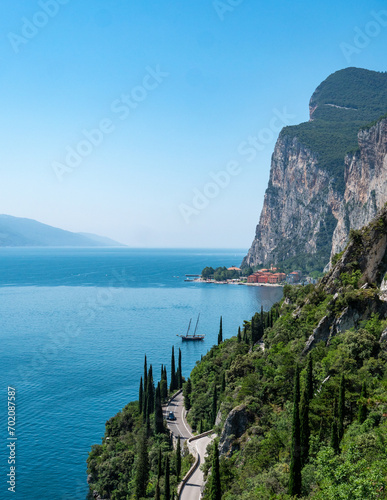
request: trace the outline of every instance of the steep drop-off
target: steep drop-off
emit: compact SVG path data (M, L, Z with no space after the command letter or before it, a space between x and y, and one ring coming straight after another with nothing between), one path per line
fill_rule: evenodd
M242 264L252 266L280 262L286 266L321 270L327 263L332 252L340 251L344 246L351 228L358 228L368 222L387 200L386 144L387 140L387 121L379 119L387 112L387 74L353 68L349 68L333 74L317 88L310 101L310 121L297 126L285 127L280 133L272 158L270 178L260 219L252 245ZM367 123L379 120L373 127L367 127Z

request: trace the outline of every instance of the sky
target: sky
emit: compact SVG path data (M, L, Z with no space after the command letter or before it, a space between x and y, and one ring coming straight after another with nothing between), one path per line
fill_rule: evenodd
M334 71L351 66L386 72L387 7L383 1L336 1L184 0L17 0L2 0L0 10L0 109L1 149L0 213L29 218L71 231L98 233L134 247L175 247L248 248L253 239L269 177L271 156L281 127L308 121L308 102L315 88Z

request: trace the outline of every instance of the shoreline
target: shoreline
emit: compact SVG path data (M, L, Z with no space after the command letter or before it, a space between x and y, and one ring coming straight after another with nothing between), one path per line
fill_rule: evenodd
M219 284L230 285L238 285L253 286L258 287L256 286L265 287L282 287L287 283L278 283L274 284L268 283L256 283L238 282L226 281L228 282L220 281L210 281L199 278L200 279L188 280L184 280L187 282L199 283L214 284L221 285Z

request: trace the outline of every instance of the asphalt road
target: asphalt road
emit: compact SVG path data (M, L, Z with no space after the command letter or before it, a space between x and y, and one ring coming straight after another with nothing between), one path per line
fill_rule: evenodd
M199 500L201 497L201 488L204 482L204 475L200 468L204 461L207 446L212 440L214 436L206 436L193 441L190 445L192 449L194 446L199 457L199 464L195 471L183 488L180 497L181 500ZM186 440L193 436L192 432L184 417L184 399L182 393L180 393L171 401L167 408L164 409L164 415L167 416L171 410L173 411L176 417L175 421L166 420L168 427L176 438L180 435L182 447L185 439Z

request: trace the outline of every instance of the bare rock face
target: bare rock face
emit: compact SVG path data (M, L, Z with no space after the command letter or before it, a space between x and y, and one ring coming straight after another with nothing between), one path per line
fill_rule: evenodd
M387 201L387 119L383 119L369 129L361 130L358 135L359 150L343 159L345 187L344 192L336 189L334 179L318 164L318 157L295 137L281 134L276 144L272 158L269 185L265 195L263 207L253 243L242 264L252 266L280 262L292 256L303 254L314 254L321 250L321 241L328 239L329 243L326 253L326 261L335 254L343 250L348 240L350 229L358 229L369 223Z
M265 195L264 204L256 231L255 239L242 264L252 266L270 261L275 262L302 253L313 253L317 252L318 236L321 231L325 231L325 223L332 218L332 208L336 207L336 194L332 187L332 183L327 172L319 168L317 156L293 137L282 135L278 139L272 159L269 186Z
M379 122L368 130L361 130L358 135L359 151L345 158L345 189L343 201L340 207L337 225L333 235L332 244L332 255L342 251L348 239L349 229L359 229L369 223L374 216L381 210L387 201L387 119Z
M247 405L240 405L232 410L227 417L222 432L219 445L219 450L221 455L231 454L238 449L238 445L236 441L239 438L245 433L249 423L255 418L250 413L246 406Z

